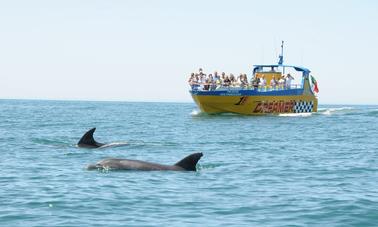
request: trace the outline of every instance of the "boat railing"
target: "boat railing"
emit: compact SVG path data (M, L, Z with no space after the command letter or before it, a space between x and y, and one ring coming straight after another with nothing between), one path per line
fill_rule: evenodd
M191 90L194 91L216 91L243 90L255 90L260 92L277 91L287 90L296 89L300 89L304 87L300 84L292 84L289 86L285 85L269 86L271 85L261 86L253 86L249 85L243 86L234 86L214 85L210 85L206 86L202 84L193 84L195 85L191 85Z

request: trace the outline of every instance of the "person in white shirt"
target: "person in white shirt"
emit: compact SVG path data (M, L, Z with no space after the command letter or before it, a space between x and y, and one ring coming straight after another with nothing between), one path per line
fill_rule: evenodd
M235 84L236 87L243 87L243 74L240 74L237 78Z
M235 87L236 85L236 80L233 74L231 73L230 72L230 77L229 78L231 82L230 86L231 84L231 87Z
M280 90L281 88L282 90L285 86L286 82L286 78L283 76L281 76L281 77L278 83L279 83Z
M215 78L213 78L212 74L209 74L208 79L210 86L210 90L215 90L216 86L216 82Z
M286 88L289 89L291 88L291 83L294 78L289 74L287 74L286 81Z
M220 80L220 76L219 76L217 71L215 71L214 74L214 79L215 81Z
M240 86L243 88L248 86L248 82L247 75L245 74L240 74Z
M265 76L262 76L261 80L260 78L260 82L259 86L264 87L266 86L266 81Z
M190 84L192 88L192 90L197 90L199 87L199 78L198 74L194 74L193 76L189 81Z
M221 75L220 81L222 86L224 86L225 82L224 84L224 81L226 78L225 72L222 72Z
M195 74L193 73L191 73L191 75L188 81L189 85L194 85L192 84L195 77Z

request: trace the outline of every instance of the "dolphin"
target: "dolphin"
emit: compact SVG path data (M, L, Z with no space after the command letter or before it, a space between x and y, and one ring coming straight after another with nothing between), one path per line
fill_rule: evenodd
M165 165L136 160L111 158L105 159L100 161L95 164L91 164L87 166L87 170L130 170L153 171L163 171L161 170L170 171L196 171L196 165L197 163L203 155L202 153L193 153L173 165Z
M93 148L98 148L105 145L106 144L100 143L95 141L93 137L93 133L95 132L96 128L92 128L84 134L78 143L78 147Z

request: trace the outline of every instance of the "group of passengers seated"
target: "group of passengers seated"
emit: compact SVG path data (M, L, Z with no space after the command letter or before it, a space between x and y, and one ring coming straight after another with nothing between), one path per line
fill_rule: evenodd
M270 86L272 89L283 88L288 89L291 87L291 83L294 78L289 74L286 75L288 76L273 76L271 80L270 81ZM260 77L262 78L254 77L251 82L252 87L253 87L256 89L260 87L265 87L267 86L267 82L266 81L265 76Z
M216 70L213 74L204 74L202 68L200 68L198 73L192 73L188 81L189 84L192 88L192 90L213 90L217 89L221 87L227 87L225 88L233 87L248 88L252 87L255 89L266 87L267 85L266 79L264 75L260 78L256 77L252 78L251 83L248 82L247 75L242 73L236 77L231 73L227 76L223 71L220 76ZM294 78L288 73L287 76L283 76L280 78L273 77L270 81L270 87L273 89L280 88L290 88L291 82Z
M223 87L247 87L249 83L248 84L248 79L246 74L240 74L240 75L236 77L231 73L227 76L223 71L220 76L216 70L213 74L208 74L208 75L204 73L203 72L202 68L200 68L198 73L192 73L188 81L193 90L194 89L202 88L202 90L215 90L216 88Z

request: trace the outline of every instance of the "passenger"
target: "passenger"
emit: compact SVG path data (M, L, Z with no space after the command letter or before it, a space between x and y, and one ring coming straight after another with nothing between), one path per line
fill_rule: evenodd
M252 86L253 88L253 85L257 78L256 79L256 75L252 75L251 82L250 83Z
M206 81L207 77L208 76L204 73L202 68L199 68L199 70L200 82L202 89Z
M273 76L270 82L270 86L274 89L276 89L276 87L278 83L274 76Z
M283 76L281 76L281 77L278 83L279 83L279 85L280 89L284 88L284 87L286 83L286 78Z
M234 76L234 80L233 85L235 87L240 87L240 78Z
M214 73L214 79L215 81L219 79L220 79L220 78L216 70Z
M238 81L240 85L240 87L241 87L243 88L248 86L248 82L245 74L240 74L239 79L239 81Z
M220 87L222 84L221 78L220 77L217 73L216 71L215 74L217 76L214 77L214 81L216 85L216 88L215 89Z
M210 87L210 84L209 79L206 79L203 85L203 90L208 91Z
M205 83L207 78L206 79L206 74L201 74L200 77L200 83L203 85Z
M238 87L243 87L243 75L241 72L240 75L237 77L235 85Z
M199 68L199 74L201 75L205 74L203 72L203 69L201 68Z
M265 76L262 76L262 78L260 80L259 86L261 87L265 87L266 85L266 81Z
M249 86L247 74L244 74L244 82L245 86Z
M235 87L242 87L243 75L244 74L240 74L235 80Z
M188 81L189 85L192 85L192 83L195 77L195 75L196 74L192 73L191 74Z
M286 87L287 89L291 89L291 83L294 78L289 74L287 74L286 81Z
M271 68L270 72L276 72L275 69L274 65L273 67L272 65Z
M213 74L209 74L209 78L208 78L210 86L210 90L215 90L216 86L216 82L212 75Z
M221 85L224 85L224 81L226 78L225 72L222 72L220 80L221 80Z
M230 79L229 77L230 81L231 84L229 84L233 87L237 86L236 85L236 80L233 74L231 72L230 75Z
M231 82L230 78L227 76L226 76L223 82L223 86L228 87L230 86Z
M191 80L191 84L192 90L198 90L199 86L200 86L199 83L199 78L198 74L195 74L193 78Z
M259 85L260 81L260 79L259 78L255 76L251 83L255 90L256 89L257 89Z

